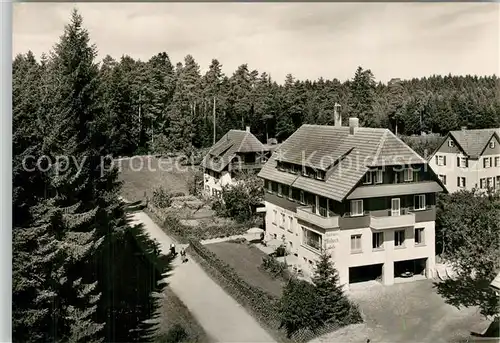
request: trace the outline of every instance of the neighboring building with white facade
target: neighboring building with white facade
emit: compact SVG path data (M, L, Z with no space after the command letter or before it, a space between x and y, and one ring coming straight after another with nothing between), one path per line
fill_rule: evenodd
M266 191L266 238L283 240L291 254L295 255L306 273L313 271L316 259L324 249L331 254L340 278L340 283L345 285L367 279L381 279L384 285L394 284L394 278L406 271L433 277L435 270L435 209L436 193L444 190L436 175L427 166L427 162L387 129L358 127L358 118L349 118L349 127L341 126L341 119L336 119L336 126L303 125L276 150L258 175L265 180Z
M203 160L202 163L204 178L204 193L208 196L220 196L223 186L233 184L237 181L238 174L244 171L258 173L271 154L272 147L262 144L250 131L248 126L245 131L239 130L231 130L220 139L210 150Z
M493 189L500 189L500 128L486 129L450 131L436 151L430 156L429 165L437 175L450 193L463 189L472 190L473 188L486 190L489 187Z

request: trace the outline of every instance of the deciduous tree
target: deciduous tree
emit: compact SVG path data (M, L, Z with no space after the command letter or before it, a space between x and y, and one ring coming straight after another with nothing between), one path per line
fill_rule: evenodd
M452 264L456 276L452 279L436 284L438 292L451 304L457 307L478 306L484 316L498 315L498 295L488 286L500 270L500 198L499 193L491 193L487 196L481 195L475 191L462 191L441 197L440 205L438 210L436 239L444 244L442 255L446 261Z

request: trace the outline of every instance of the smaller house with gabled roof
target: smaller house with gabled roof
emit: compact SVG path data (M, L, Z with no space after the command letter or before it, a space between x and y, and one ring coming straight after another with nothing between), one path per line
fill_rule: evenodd
M441 144L429 158L429 165L439 177L449 193L461 190L471 190L474 188L481 190L492 189L500 189L500 128L470 130L463 128L460 130L450 131L443 140Z
M204 177L204 189L205 195L212 196L220 196L223 186L234 184L242 172L253 173L259 172L270 156L273 148L260 142L251 132L248 126L245 131L241 130L230 130L217 142L211 148L202 161L202 165Z

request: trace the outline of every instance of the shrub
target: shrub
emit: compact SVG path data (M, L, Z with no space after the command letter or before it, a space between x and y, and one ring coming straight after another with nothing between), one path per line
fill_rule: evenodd
M217 216L222 217L230 217L226 209L226 207L224 203L221 199L217 198L216 198L212 200L212 202L211 207Z
M275 277L279 276L284 278L285 276L285 271L287 270L287 266L286 263L277 261L273 256L265 256L264 258L263 256L261 267L265 270L271 273L273 277Z
M172 202L172 197L170 193L165 189L161 187L157 188L153 191L152 201L151 199L153 205L158 208L163 209L171 206Z
M174 193L170 196L175 197L184 197L185 195L185 193L183 192L178 192Z
M141 156L148 155L149 153L148 149L145 147L138 147L134 153L134 156Z
M201 172L197 171L190 179L188 182L188 188L189 194L197 196L201 195L203 188L203 176Z
M275 256L278 257L282 257L286 256L286 249L284 245L283 244L279 246L275 249Z
M212 208L218 215L232 218L239 222L243 222L253 219L255 216L255 209L262 201L264 192L262 179L261 179L254 175L245 175L238 183L230 186L224 186L222 190L222 199L214 201Z
M178 343L186 341L188 337L188 335L186 331L181 325L177 324L176 324L170 329L169 329L167 333L159 337L156 341L158 343Z
M248 227L252 227L253 223L232 223L208 225L200 225L193 227L194 226L183 225L177 217L150 204L149 203L148 210L159 220L159 224L165 232L180 241L185 241L191 239L198 240L198 241L210 239L241 235L247 231Z
M280 327L285 328L287 333L287 337L291 337L293 334L302 329L308 329L314 331L322 325L321 320L318 315L318 310L322 305L320 299L317 294L315 286L306 281L295 279L291 279L284 288L282 297L279 303L279 311L281 318L281 323Z
M242 244L247 242L247 240L245 238L241 237L234 239L228 241L228 242L238 244Z

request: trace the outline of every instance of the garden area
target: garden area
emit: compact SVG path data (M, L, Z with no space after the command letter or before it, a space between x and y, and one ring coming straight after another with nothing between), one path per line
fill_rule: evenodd
M254 316L263 328L279 342L307 342L317 337L349 325L362 322L361 316L356 305L350 301L337 284L338 276L330 261L330 257L325 254L323 263L319 263L316 278L313 278L313 283L298 279L287 272L285 265L274 257L268 256L243 240L237 241L203 245L196 241L190 241L188 252L199 265L231 296Z
M273 278L269 271L265 270L262 265L263 259L268 257L266 254L254 246L250 245L245 242L220 242L222 243L206 244L207 249L216 255L220 259L226 263L231 267L235 269L236 273L246 282L255 287L261 288L262 290L271 294L277 297L281 296L285 280L281 278Z

